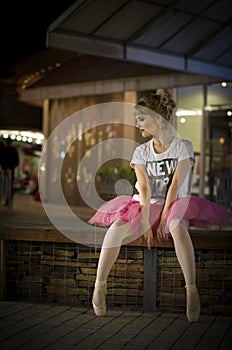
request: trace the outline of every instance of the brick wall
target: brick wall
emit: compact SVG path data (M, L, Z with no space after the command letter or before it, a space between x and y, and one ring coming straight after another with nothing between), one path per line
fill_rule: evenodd
M228 313L232 311L232 252L224 250L201 250L197 249L195 251L197 275L197 282L200 294L202 310L204 312ZM157 306L163 309L178 310L185 309L185 292L184 288L185 284L181 270L173 249L159 249L157 252Z
M6 276L6 298L9 300L28 300L40 302L50 302L89 305L91 301L99 256L99 252L92 248L74 244L50 243L28 242L11 241L7 243ZM110 274L108 281L108 285L107 302L112 305L134 305L142 307L143 301L143 248L129 247L123 246L119 256Z
M6 241L6 300L28 300L38 302L86 305L91 306L91 302L99 254L100 250L76 244L67 243L34 242L20 241ZM202 311L208 313L213 312L225 314L232 311L232 252L223 250L196 250L197 278L202 304ZM118 259L112 269L108 280L107 291L107 306L126 307L142 309L144 301L144 272L147 268L144 264L144 247L122 246ZM169 248L156 248L155 252L157 269L156 306L161 309L171 311L185 311L185 298L184 279L173 249ZM155 295L150 295L149 298L155 298Z

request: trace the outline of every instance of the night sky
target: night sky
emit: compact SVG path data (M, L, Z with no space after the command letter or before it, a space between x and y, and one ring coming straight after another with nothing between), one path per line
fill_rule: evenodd
M70 6L76 1L74 0L61 0L56 2L51 0L34 0L29 2L25 1L17 1L12 2L8 0L2 7L2 13L0 25L1 33L1 54L0 75L3 79L9 75L9 70L11 66L18 63L26 57L46 49L46 32L49 25L54 21Z

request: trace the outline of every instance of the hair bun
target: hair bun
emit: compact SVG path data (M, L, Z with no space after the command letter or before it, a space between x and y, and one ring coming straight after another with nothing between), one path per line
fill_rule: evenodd
M160 95L160 103L163 107L167 107L169 103L169 97L166 95Z
M145 107L149 108L159 114L166 119L169 120L171 116L176 105L170 95L163 90L159 89L155 92L149 92L142 96L138 104Z

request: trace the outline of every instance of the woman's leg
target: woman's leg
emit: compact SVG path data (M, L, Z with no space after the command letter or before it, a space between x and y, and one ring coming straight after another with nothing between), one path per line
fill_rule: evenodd
M181 267L184 277L186 286L187 298L187 316L190 321L195 321L198 319L200 311L200 301L198 292L196 286L196 271L194 250L193 246L188 230L188 223L184 220L179 222L173 221L170 224L170 230L174 243L175 250L177 258Z
M111 225L106 234L102 246L98 264L97 273L95 284L95 287L92 300L95 313L99 316L103 316L106 311L105 301L106 287L106 282L111 269L119 254L122 242L129 234L129 225L121 221L117 221Z

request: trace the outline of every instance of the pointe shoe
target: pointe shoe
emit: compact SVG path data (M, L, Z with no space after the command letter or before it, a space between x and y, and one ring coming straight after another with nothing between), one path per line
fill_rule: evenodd
M191 322L197 321L200 315L200 300L197 288L195 284L191 284L193 285L186 285L185 287L187 290L188 295L191 295L196 294L198 299L198 304L196 308L194 310L190 308L190 307L187 301L187 304L186 313L188 321Z
M95 287L94 292L98 291L99 292L103 294L103 298L102 302L98 307L94 302L92 298L92 303L94 311L97 317L98 316L104 316L106 312L106 304L105 297L107 288L106 287L106 281L96 281L95 283Z

